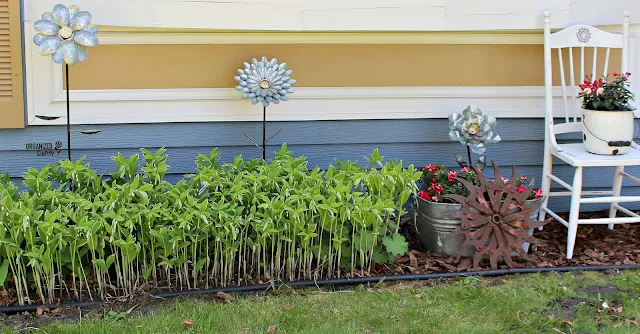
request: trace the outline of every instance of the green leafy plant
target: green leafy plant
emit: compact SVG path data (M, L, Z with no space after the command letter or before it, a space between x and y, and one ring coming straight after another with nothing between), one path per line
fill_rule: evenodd
M154 152L141 148L142 155L115 156L116 170L107 177L99 175L80 159L76 162L65 161L39 169L29 169L24 175L23 192L5 176L0 183L0 280L6 288L15 290L20 304L37 299L50 303L64 294L80 299L86 296L105 299L109 296L129 296L154 287L167 287L173 289L194 289L256 282L339 277L346 273L367 272L374 263L391 261L408 250L406 242L398 232L400 217L405 213L404 204L417 190L416 182L422 174L412 165L405 168L401 161L385 161L376 149L368 159L369 166L362 167L354 162L338 160L325 171L309 167L305 157L293 157L284 144L269 164L260 159L245 160L238 156L230 163L220 163L217 149L196 158L196 172L173 184L164 179L169 168L164 148ZM74 182L74 191L67 191L65 184L69 178Z

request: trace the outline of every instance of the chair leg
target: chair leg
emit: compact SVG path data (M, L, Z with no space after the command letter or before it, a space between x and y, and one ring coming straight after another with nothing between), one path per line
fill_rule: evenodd
M616 166L615 170L613 182L613 196L620 196L622 187L623 177L621 173L623 172L624 168L623 166ZM614 206L618 204L617 202L612 202L610 207L609 218L615 218L616 216L617 210ZM608 228L612 230L614 229L614 224L608 224Z
M576 167L576 170L574 176L570 210L568 224L567 251L566 255L567 259L571 259L573 255L573 252L577 233L579 213L580 209L580 201L582 189L582 185L583 167L579 166L581 167Z
M546 216L546 212L541 208L546 208L548 204L549 198L548 194L550 193L551 180L548 176L552 171L552 155L546 147L545 149L543 165L543 172L542 179L541 188L545 197L541 206L539 210L538 221L544 221ZM544 230L542 226L538 228L540 231Z

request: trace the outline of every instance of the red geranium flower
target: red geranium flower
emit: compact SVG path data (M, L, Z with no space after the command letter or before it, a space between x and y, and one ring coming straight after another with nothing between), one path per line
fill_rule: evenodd
M442 185L436 183L432 183L430 186L429 190L432 191L433 191L437 194L441 194L444 189Z
M430 172L434 173L438 172L439 168L438 167L431 164L428 165L424 168Z
M523 185L521 185L516 188L516 189L518 193L522 193L527 190L527 187Z
M448 174L448 180L449 182L453 182L455 180L456 176L456 172L452 170L450 170Z
M426 200L429 200L429 195L426 191L422 190L418 192L418 196Z
M543 192L542 189L537 189L534 194L534 199L535 199L539 198L543 196Z

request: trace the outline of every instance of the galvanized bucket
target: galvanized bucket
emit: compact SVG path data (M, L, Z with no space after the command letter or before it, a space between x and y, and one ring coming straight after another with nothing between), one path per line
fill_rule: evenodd
M439 253L446 254L450 256L457 256L461 246L465 239L464 235L448 236L461 225L460 219L447 217L449 213L461 210L463 205L455 203L443 203L427 201L418 197L417 214L417 228L419 233L417 237L425 249L434 253ZM472 257L475 251L469 247L462 255L464 257ZM538 214L536 210L531 216L531 220L537 220ZM529 244L525 242L523 249L528 253ZM533 203L542 199L527 200L528 203ZM529 229L529 235L532 235L534 229Z

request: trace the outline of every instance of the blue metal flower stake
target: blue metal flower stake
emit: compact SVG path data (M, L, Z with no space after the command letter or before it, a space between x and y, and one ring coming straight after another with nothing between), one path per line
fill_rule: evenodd
M281 131L282 127L277 131L268 139L266 137L266 110L270 103L279 104L279 101L288 101L288 95L296 91L291 87L297 82L290 77L293 71L286 69L287 63L278 64L277 59L273 58L270 62L263 56L261 62L253 58L251 64L244 62L244 68L237 70L239 75L233 78L239 83L235 88L243 93L242 99L251 99L253 105L257 104L261 102L263 106L262 153L263 160L266 160L266 143ZM258 147L260 147L252 138L245 133L245 135L250 140Z
M494 131L497 124L496 118L487 115L483 115L481 110L475 106L470 105L461 113L454 113L449 116L449 136L451 140L457 141L466 146L469 166L472 166L471 151L477 154L483 154L486 149L485 144L496 143L501 140L500 136ZM466 163L460 155L456 153L456 160L461 167L467 167ZM481 156L478 161L481 171L486 165L486 157Z
M34 28L38 33L34 36L33 41L39 48L40 54L44 56L52 56L53 61L58 64L65 64L66 111L67 129L67 150L69 162L71 160L71 136L70 113L69 65L73 65L78 61L84 61L88 59L89 48L98 45L98 27L91 23L92 15L86 11L82 11L75 5L68 7L61 4L56 4L52 11L43 14L41 19L34 23ZM48 121L59 119L59 116L36 115L37 118ZM80 134L98 134L100 130L80 130ZM70 181L70 190L72 186Z

